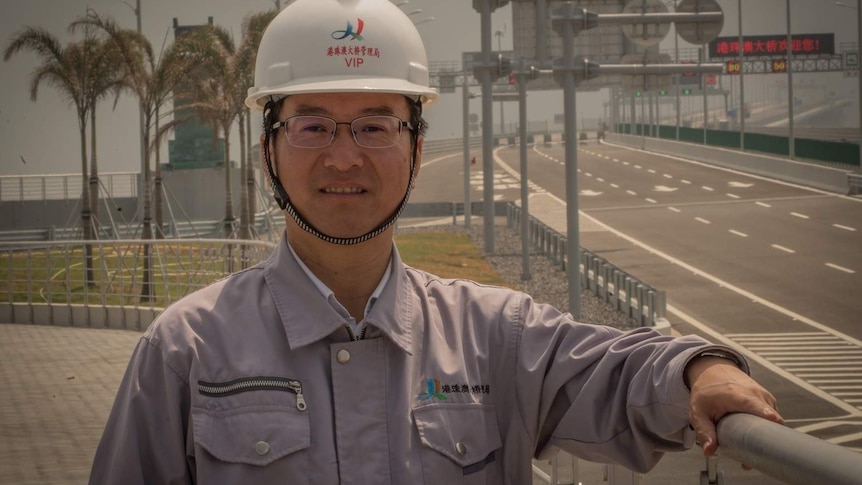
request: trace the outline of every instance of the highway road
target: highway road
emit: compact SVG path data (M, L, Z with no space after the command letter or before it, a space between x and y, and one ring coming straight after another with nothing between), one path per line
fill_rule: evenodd
M752 362L754 375L776 394L790 426L862 452L862 237L862 199L848 197L688 161L590 141L579 149L579 201L581 213L581 245L657 288L667 291L670 322L679 333L697 333L740 349ZM412 201L463 201L461 154L427 156ZM566 203L563 146L536 145L527 152L531 199L543 197ZM514 200L520 197L518 147L503 147L496 150L495 199ZM480 154L471 176L473 201L482 199Z

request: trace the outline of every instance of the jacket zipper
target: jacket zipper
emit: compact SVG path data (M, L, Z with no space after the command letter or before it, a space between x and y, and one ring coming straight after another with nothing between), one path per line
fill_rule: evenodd
M200 394L211 397L221 397L244 392L262 390L273 390L290 392L296 394L296 408L300 411L305 411L307 407L302 391L302 385L299 380L279 377L246 377L223 383L211 383L202 381L198 381L198 390Z
M345 325L345 327L352 342L353 341L357 341L361 340L365 338L367 327L368 329L367 325L363 327L358 338L355 334L355 333L349 325Z

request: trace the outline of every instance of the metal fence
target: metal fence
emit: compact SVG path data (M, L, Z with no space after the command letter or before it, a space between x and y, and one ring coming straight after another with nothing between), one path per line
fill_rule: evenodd
M633 319L642 326L664 326L666 322L666 293L634 277L605 259L586 249L581 246L579 268L582 275L582 286L591 291L598 297L611 305L618 311ZM528 221L529 240L532 247L558 265L565 271L567 267L566 254L567 238L552 228L531 215ZM510 229L521 228L522 209L512 203L507 203L507 224Z
M82 191L82 177L80 173L75 174L18 175L12 176L0 176L0 202L58 200L72 200L80 198ZM101 174L99 180L109 196L116 199L138 197L138 173L126 172Z
M178 299L231 273L253 265L269 256L275 244L267 242L226 239L170 239L166 240L117 240L22 242L0 242L0 294L6 303L0 305L0 322L43 323L59 325L143 330L162 309Z

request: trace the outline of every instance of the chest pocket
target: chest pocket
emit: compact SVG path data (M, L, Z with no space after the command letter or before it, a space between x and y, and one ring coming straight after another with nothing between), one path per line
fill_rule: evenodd
M213 410L201 408L192 408L194 432L196 478L198 483L282 483L309 483L309 458L307 450L310 446L310 429L308 413L280 406L246 406L241 408Z
M502 465L501 447L502 443L493 406L475 403L467 404L440 404L436 403L413 408L413 418L424 449L420 452L425 483L444 483L448 480L454 480L458 483L481 484L502 483L501 469Z

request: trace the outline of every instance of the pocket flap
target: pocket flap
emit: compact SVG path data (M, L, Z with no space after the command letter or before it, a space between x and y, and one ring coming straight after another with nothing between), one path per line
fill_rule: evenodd
M419 407L413 409L413 416L423 445L437 451L459 465L464 467L488 460L492 453L501 447L502 443L493 405L473 403L471 404L432 404Z
M223 411L214 411L198 408L192 409L195 443L220 460L227 462L264 466L278 459L309 447L310 443L310 427L307 413L301 413L280 407L259 406Z

